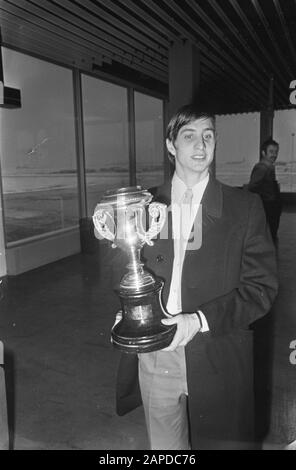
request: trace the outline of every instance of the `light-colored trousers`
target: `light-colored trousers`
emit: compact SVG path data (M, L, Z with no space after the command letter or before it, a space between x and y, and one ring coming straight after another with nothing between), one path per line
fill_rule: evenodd
M139 379L148 435L151 449L154 450L190 450L187 407L187 387L185 357L184 348L178 348L174 352L158 351L139 355Z

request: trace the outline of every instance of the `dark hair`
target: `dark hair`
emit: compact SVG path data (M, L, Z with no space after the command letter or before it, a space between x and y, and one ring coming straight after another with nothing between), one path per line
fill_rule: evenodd
M261 159L262 157L262 152L266 153L268 147L270 146L274 146L279 147L279 143L272 139L272 137L269 137L266 141L265 140L261 146L260 157Z
M186 125L193 121L200 119L210 119L215 129L215 116L209 112L199 110L195 105L191 104L187 104L178 109L175 114L171 117L170 121L167 127L166 138L170 140L174 144L175 140L176 141L179 130L185 125ZM173 155L169 152L168 157L173 164L175 160Z

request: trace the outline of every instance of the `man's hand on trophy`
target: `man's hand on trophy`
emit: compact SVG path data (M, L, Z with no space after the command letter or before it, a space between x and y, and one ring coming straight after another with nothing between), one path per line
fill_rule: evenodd
M161 351L174 351L177 347L182 346L186 346L201 329L201 323L196 313L179 313L181 314L174 315L169 318L163 319L161 320L164 325L170 325L177 324L177 329L173 339L170 345Z
M122 310L120 310L116 313L115 320L115 321L112 327L112 331L116 325L121 321L122 317L122 312L123 314ZM113 342L112 337L112 335L110 339L111 343Z

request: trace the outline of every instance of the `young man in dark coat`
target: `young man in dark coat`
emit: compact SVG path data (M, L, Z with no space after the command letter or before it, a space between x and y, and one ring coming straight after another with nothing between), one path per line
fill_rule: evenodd
M181 450L192 449L236 449L253 448L253 368L252 333L248 326L269 311L277 292L277 280L274 248L260 199L257 195L221 184L210 173L209 169L214 157L216 141L215 118L188 105L180 109L172 118L168 127L166 143L170 156L176 166L172 181L153 190L155 200L166 203L171 209L168 215L168 238L159 237L152 247L145 247L142 252L146 267L157 276L165 280L163 302L168 312L168 318L161 320L166 324L177 324L177 330L171 344L164 350L141 354L122 354L118 372L117 391L117 412L122 415L143 403L151 449Z

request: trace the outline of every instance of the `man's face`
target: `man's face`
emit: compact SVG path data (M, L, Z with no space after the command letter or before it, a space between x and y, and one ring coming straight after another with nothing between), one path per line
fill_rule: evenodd
M266 150L266 152L262 151L264 159L268 161L273 164L276 160L278 156L279 148L278 146L274 145L269 145Z
M211 119L204 118L193 121L183 126L179 131L176 139L174 143L168 140L167 141L167 147L170 153L175 156L176 172L181 171L183 174L199 176L200 179L208 173L209 166L213 160L216 141L215 134L215 130Z

